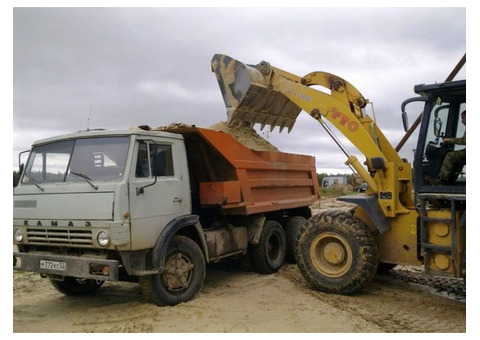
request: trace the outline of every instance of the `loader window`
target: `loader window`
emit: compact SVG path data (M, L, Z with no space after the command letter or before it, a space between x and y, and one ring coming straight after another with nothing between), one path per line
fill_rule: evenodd
M443 164L447 154L451 151L465 149L465 145L461 145L449 143L445 143L445 138L461 138L465 132L465 126L461 122L460 115L466 108L466 103L450 102L452 103L444 102L434 106L429 116L428 129L426 135L425 146L423 156L423 163L422 167L426 184L465 184L465 169L464 165L455 166L453 170L448 170L448 174L452 173L448 181L442 180L445 176L445 167L443 168L444 174L440 176Z
M466 125L460 123L460 119L457 124L456 131L453 137L460 138L465 134L466 129ZM466 146L457 144L454 146L454 150L457 150L465 148L465 147ZM466 110L466 105L463 103L462 103L459 111L460 113Z

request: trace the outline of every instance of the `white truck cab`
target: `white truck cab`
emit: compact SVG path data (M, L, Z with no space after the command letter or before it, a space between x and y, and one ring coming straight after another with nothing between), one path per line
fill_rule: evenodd
M45 246L60 247L90 249L92 255L101 256L104 250L110 249L131 251L153 248L162 230L159 226L166 226L172 219L191 213L190 194L185 146L181 135L164 132L152 133L134 130L112 132L106 131L95 131L81 132L35 142L18 185L14 190L13 209L14 241L20 249L27 240L30 251L19 258L23 266L29 266L29 254L34 258L36 246L44 252ZM50 270L58 274L57 268L62 268L65 275L79 274L77 266L67 266L66 261L44 260L40 265L47 275ZM115 279L116 272L112 270L106 278Z

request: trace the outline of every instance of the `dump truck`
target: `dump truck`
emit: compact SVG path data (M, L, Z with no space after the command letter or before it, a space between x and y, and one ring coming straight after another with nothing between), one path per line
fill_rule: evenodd
M94 292L106 281L138 281L147 300L158 305L173 305L191 300L201 289L206 271L206 264L234 256L260 272L268 274L278 271L292 249L292 236L311 215L309 206L320 198L314 157L278 152L250 150L227 133L194 127L183 127L161 131L133 129L121 131L85 131L41 140L34 143L13 196L13 241L18 250L13 253L13 270L36 272L48 279L57 290L69 296Z
M318 122L346 156L346 164L367 184L365 195L344 196L338 199L357 205L350 211L324 211L310 218L302 227L295 245L295 256L300 271L313 288L330 293L351 294L359 291L370 281L377 271L389 270L399 264L423 267L427 274L460 278L466 276L466 145L454 145L453 140L465 140L465 126L461 121L466 113L466 80L414 86L417 96L405 100L401 106L405 130L409 130L406 107L413 102L421 102L424 107L413 165L400 156L387 137L365 110L369 101L348 81L328 72L314 71L302 77L275 67L264 61L257 64L246 64L224 54L215 54L211 64L222 92L227 110L228 124L266 127L291 130L300 112L308 114ZM462 154L450 173L443 182L439 180L445 158L455 152ZM348 139L366 159L361 163L341 142L338 133Z

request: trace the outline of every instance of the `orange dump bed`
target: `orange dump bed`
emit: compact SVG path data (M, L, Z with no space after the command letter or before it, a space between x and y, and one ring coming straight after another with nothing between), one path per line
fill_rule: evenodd
M280 152L258 151L250 150L227 133L207 129L195 128L182 128L169 131L182 134L185 140L188 158L193 202L198 205L200 209L219 207L224 215L248 215L258 213L309 206L319 199L319 190L314 157Z

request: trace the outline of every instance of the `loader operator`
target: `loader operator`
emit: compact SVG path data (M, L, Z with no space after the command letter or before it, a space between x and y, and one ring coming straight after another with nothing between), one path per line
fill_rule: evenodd
M450 151L445 156L439 175L439 180L440 184L449 184L455 181L457 172L461 170L466 163L466 147L460 150ZM466 145L466 130L464 134L461 138L444 138L443 141L444 144L449 144ZM461 121L466 127L466 110L461 113Z

